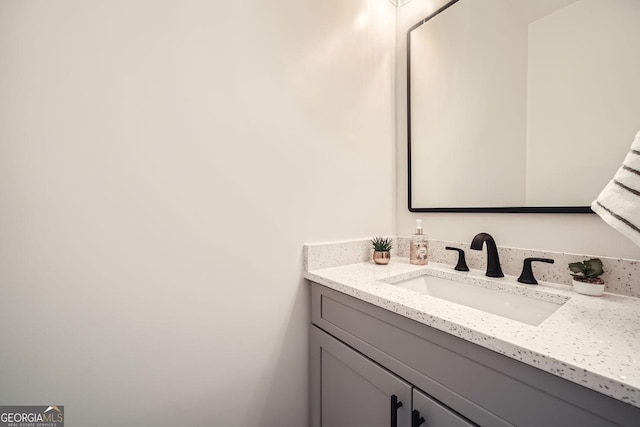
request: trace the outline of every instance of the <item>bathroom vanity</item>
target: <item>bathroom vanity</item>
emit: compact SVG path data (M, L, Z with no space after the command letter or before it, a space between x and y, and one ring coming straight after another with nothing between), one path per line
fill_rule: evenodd
M515 292L554 296L566 302L537 327L430 296L396 285L401 280L425 275L448 276L455 274L451 266L433 263L425 267L411 266L406 258L394 257L388 266L375 266L370 261L305 271L312 288L311 351L311 414L313 427L368 426L414 427L419 426L635 426L640 425L640 376L636 365L639 299L609 294L602 298L580 296L559 285L546 284L536 287L519 286L513 277L497 279L498 287L514 287ZM483 280L483 272L473 271L459 276L470 282Z

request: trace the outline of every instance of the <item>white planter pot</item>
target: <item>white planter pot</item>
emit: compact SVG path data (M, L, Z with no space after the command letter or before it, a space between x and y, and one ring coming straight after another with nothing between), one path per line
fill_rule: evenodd
M573 286L573 290L578 293L586 295L595 296L600 296L604 294L605 284L594 284L582 282L572 279Z

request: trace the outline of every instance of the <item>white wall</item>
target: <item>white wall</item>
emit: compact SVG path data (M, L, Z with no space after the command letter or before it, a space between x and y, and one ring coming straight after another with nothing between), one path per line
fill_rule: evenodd
M608 226L595 215L579 214L489 214L438 213L420 214L408 212L407 204L406 95L406 33L411 26L447 2L444 0L413 0L398 10L396 33L397 58L396 73L396 110L397 116L396 141L397 163L396 173L397 187L397 234L406 235L413 233L415 218L422 218L425 231L431 238L454 241L469 242L477 232L484 231L492 234L499 245L586 254L640 259L640 248Z
M0 385L2 404L65 404L68 425L105 426L304 426L307 420L307 357L308 297L301 266L303 242L393 234L395 226L393 118L395 8L386 0L275 1L209 2L192 0L40 1L0 1Z

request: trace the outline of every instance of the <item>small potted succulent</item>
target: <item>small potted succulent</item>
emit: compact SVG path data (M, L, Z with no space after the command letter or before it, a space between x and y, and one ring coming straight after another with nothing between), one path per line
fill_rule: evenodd
M603 269L603 264L601 260L597 258L593 258L582 262L569 263L568 265L573 277L573 288L577 293L594 296L600 296L604 293L605 283L600 277L604 272Z
M371 240L371 243L374 251L373 255L373 259L376 264L380 264L384 265L389 263L390 259L390 252L393 246L393 242L391 238L376 237Z

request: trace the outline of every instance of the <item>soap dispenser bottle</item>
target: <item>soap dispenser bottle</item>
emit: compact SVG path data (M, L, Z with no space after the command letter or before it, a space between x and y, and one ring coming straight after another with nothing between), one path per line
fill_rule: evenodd
M410 248L410 263L417 265L426 265L428 262L428 241L426 237L423 233L423 229L421 224L423 220L417 219L416 222L416 230L415 234L411 237Z

